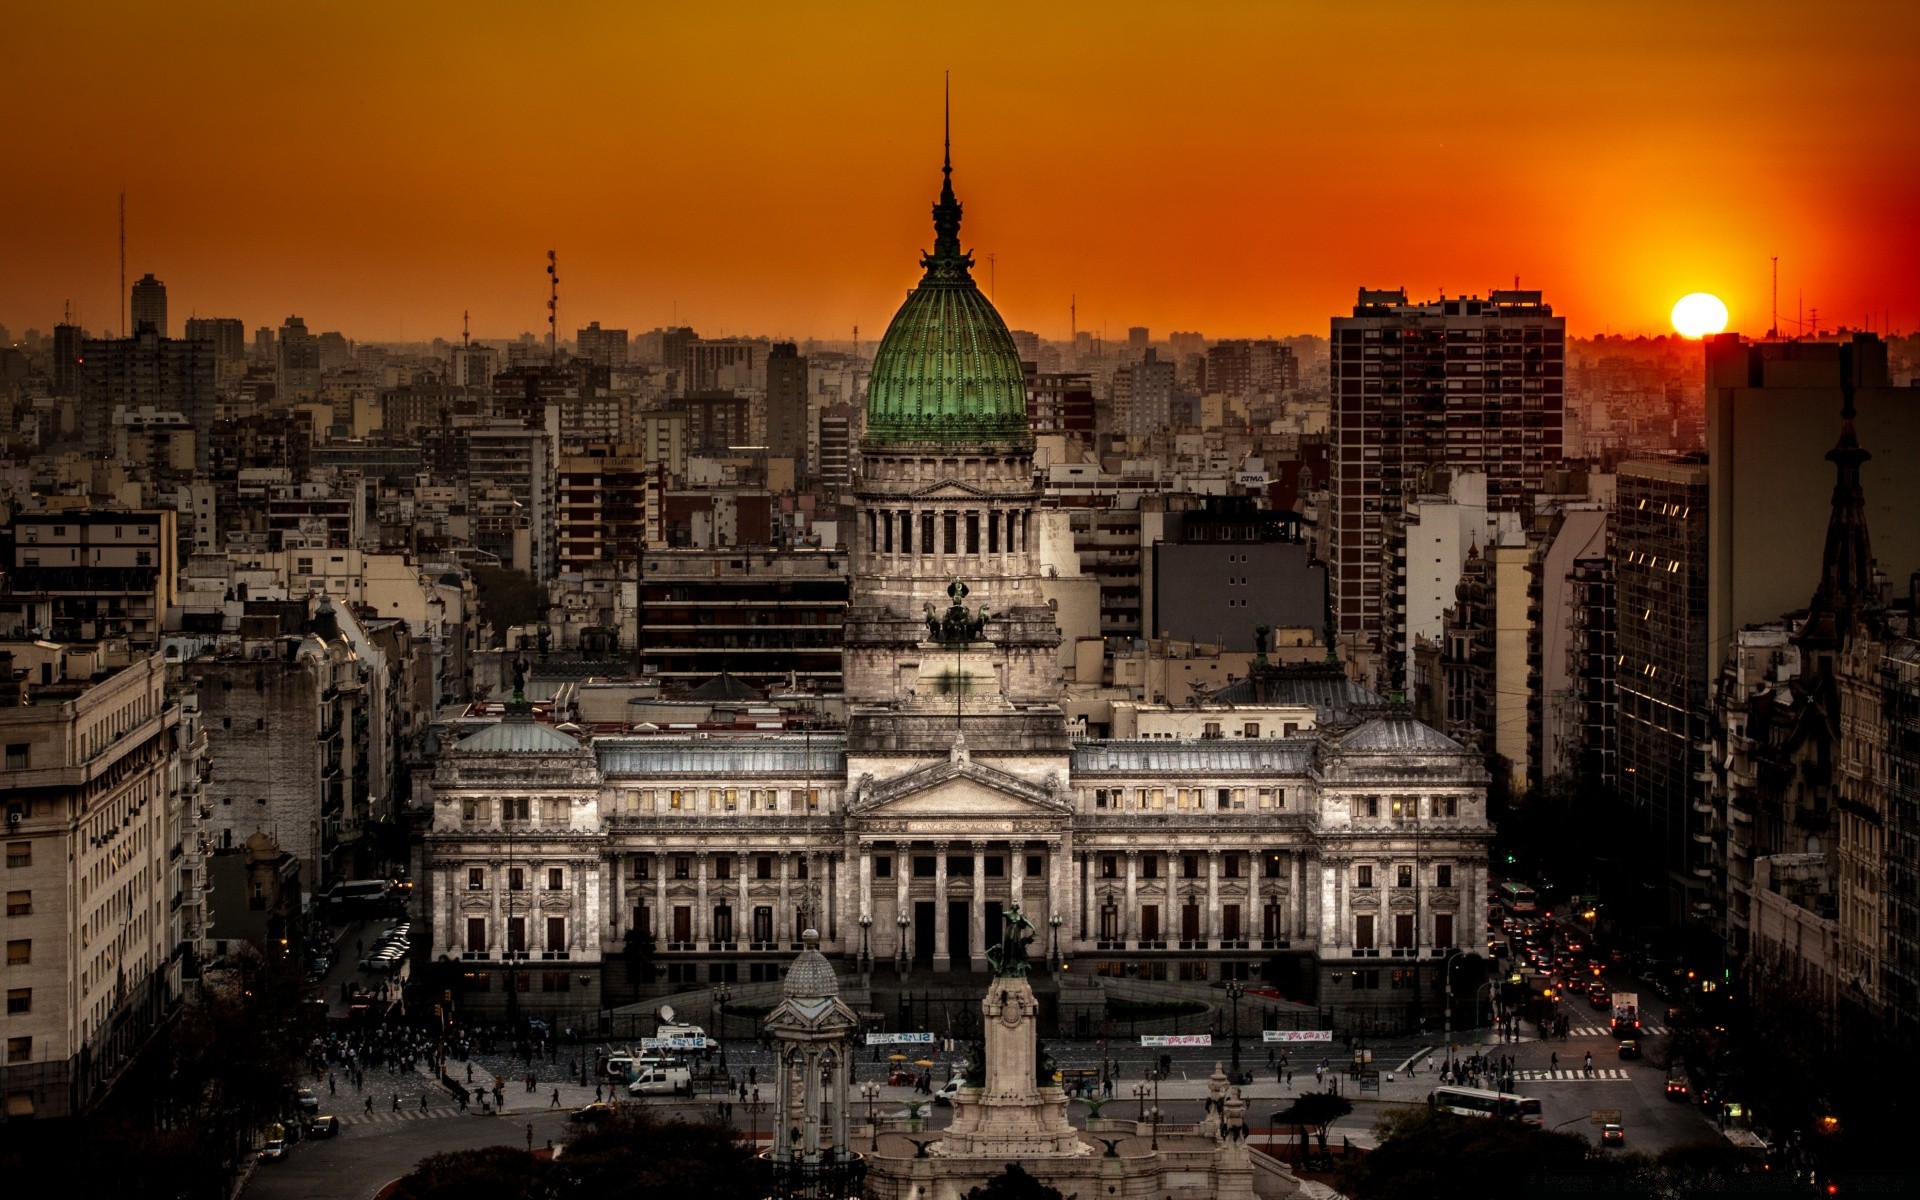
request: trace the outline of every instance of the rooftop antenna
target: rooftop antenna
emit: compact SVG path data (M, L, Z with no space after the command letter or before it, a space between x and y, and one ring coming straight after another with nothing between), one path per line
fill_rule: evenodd
M548 261L546 271L550 278L550 295L547 305L549 312L549 348L550 366L557 366L557 297L558 293L557 252L550 249L547 253Z
M126 278L126 194L124 185L119 194L118 218L119 238L119 306L121 317L120 337L125 337L129 318L127 312L128 296Z
M1768 336L1778 339L1779 335L1778 306L1778 254L1771 257L1772 271L1771 300L1771 328Z
M1077 294L1070 294L1070 342L1077 343Z
M854 366L857 370L860 361L859 350L859 328L856 323L852 328L853 342L853 354L852 354Z

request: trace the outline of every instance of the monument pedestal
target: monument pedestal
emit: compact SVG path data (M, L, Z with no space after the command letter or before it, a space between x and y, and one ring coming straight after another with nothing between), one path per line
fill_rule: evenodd
M1067 1099L1061 1088L1037 1079L1037 1001L1026 977L995 977L982 1005L985 1042L984 1085L961 1088L953 1099L954 1118L931 1154L1017 1161L1045 1157L1083 1157L1092 1151L1067 1118Z

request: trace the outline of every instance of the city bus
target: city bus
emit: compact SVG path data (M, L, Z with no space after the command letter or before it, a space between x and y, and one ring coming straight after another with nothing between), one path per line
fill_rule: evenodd
M1497 895L1500 904L1510 913L1517 916L1529 916L1537 912L1538 908L1537 896L1533 889L1521 883L1507 881L1498 885Z
M1514 1119L1521 1123L1538 1127L1543 1125L1542 1103L1536 1098L1480 1089L1444 1086L1434 1090L1429 1097L1429 1105L1433 1109L1463 1116Z

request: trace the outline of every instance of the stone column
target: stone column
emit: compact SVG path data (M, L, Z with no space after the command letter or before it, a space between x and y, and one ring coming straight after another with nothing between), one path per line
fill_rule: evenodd
M987 842L975 840L972 844L973 856L973 888L970 909L970 956L973 970L982 970L986 969L985 954L989 933L997 937L999 930L987 931L985 921L986 884L985 865Z
M1306 896L1302 870L1302 855L1297 847L1289 852L1288 859L1289 880L1290 884L1289 901L1285 916L1288 938L1298 934L1304 935L1308 900Z
M694 931L696 943L704 950L706 944L712 940L712 926L708 887L710 864L710 857L707 851L703 850L698 853L696 863L696 910L694 914Z
M491 886L491 901L492 911L489 932L489 952L497 944L503 960L508 946L507 928L505 922L503 898L507 882L505 868L500 860L491 860L489 864L488 875Z
M671 935L671 926L668 903L667 879L670 859L664 855L654 855L655 900L653 918L653 933L657 949L663 949Z
M1208 868L1207 891L1207 913L1205 935L1209 943L1216 946L1221 937L1220 863L1221 851L1215 847L1207 851Z
M947 862L949 842L939 841L934 843L936 858L935 893L935 923L934 970L939 971L950 971L950 952L948 898L948 879ZM939 522L936 519L936 536L940 535Z
M791 896L792 852L784 850L780 852L778 910L775 915L773 933L775 943L792 940L788 931L793 920L793 910Z
M738 860L738 904L733 923L733 940L737 943L749 941L751 936L750 858L746 852L741 851Z
M1089 923L1095 910L1094 889L1095 863L1095 852L1091 850L1081 852L1080 858L1081 876L1080 884L1083 900L1080 916L1080 936L1083 941L1093 939L1096 931L1089 928Z
M894 843L895 853L894 871L896 900L894 928L898 941L894 954L911 957L912 916L909 891L911 867L911 843L902 841ZM900 917L906 917L909 924L902 926L899 922Z
M1137 887L1138 851L1129 847L1125 853L1126 863L1124 908L1122 913L1119 933L1124 942L1135 942L1139 937L1138 904Z
M838 856L829 850L819 855L820 865L826 876L823 891L824 920L820 931L823 944L839 945L837 925L840 908L839 889L844 875L839 868Z
M1241 933L1243 938L1253 945L1264 935L1264 914L1262 900L1262 881L1266 865L1265 852L1257 848L1247 851L1248 870L1246 899L1243 907Z
M1060 952L1063 959L1068 956L1068 949L1078 927L1074 913L1074 900L1072 890L1065 879L1063 868L1069 853L1064 839L1049 839L1045 844L1048 871L1047 914L1049 921L1056 915L1061 919Z
M870 844L862 841L859 845L859 867L858 884L859 888L858 915L871 921L873 913L872 898L872 856Z

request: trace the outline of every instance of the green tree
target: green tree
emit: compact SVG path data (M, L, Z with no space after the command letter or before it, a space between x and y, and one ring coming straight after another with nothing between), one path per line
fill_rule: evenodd
M1590 1143L1577 1135L1549 1132L1510 1121L1469 1118L1421 1110L1399 1110L1382 1119L1375 1128L1380 1141L1372 1152L1345 1165L1339 1185L1340 1192L1356 1200L1484 1200L1496 1180L1502 1193L1525 1194L1527 1182L1547 1175L1585 1175Z
M1009 1163L1003 1172L969 1191L964 1200L1077 1200L1077 1194L1064 1198L1062 1193L1030 1175L1017 1163Z
M758 1160L739 1132L730 1127L709 1122L662 1121L643 1110L632 1110L574 1135L560 1159L557 1196L565 1200L650 1200L670 1196L678 1200L761 1200L769 1191Z
M1320 1155L1324 1158L1327 1154L1327 1142L1330 1125L1353 1112L1352 1103L1344 1097L1329 1091L1305 1092L1286 1110L1276 1115L1276 1122L1297 1125L1300 1129L1302 1159L1309 1151L1308 1136L1310 1129L1317 1137Z

